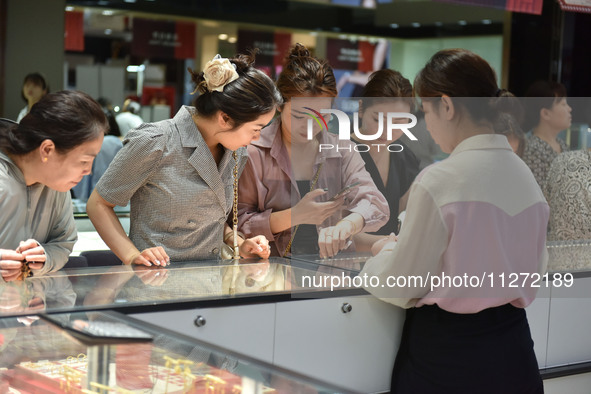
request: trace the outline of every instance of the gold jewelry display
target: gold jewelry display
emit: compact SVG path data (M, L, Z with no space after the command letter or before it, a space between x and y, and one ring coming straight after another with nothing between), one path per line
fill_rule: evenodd
M21 265L21 273L18 278L19 280L23 280L33 275L32 274L30 267L29 269L29 263L25 261L23 261Z
M319 176L320 171L323 166L324 163L320 163L319 167L318 168L310 185L310 192L314 190L316 186ZM287 255L290 251L292 243L295 237L299 225L296 225L286 248L283 255Z

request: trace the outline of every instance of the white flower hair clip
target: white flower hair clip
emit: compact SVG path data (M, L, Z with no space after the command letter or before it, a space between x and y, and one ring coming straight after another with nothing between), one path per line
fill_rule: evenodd
M207 89L212 92L215 91L222 92L225 86L229 83L239 78L239 75L236 70L236 65L230 62L228 58L222 58L218 53L211 61L207 62L203 71Z

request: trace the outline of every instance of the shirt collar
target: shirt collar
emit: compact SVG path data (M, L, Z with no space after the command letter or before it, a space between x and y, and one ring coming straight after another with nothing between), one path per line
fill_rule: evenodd
M450 156L458 154L465 151L474 150L479 150L500 149L513 151L505 135L497 134L480 134L465 139L459 143L451 153Z
M205 142L193 119L193 115L196 114L196 109L192 107L183 105L173 118L173 121L180 133L181 143L183 147L198 147L205 143Z

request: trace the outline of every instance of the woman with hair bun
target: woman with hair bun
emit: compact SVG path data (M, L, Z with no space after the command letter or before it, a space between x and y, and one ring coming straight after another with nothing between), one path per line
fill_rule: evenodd
M233 206L235 178L239 176L246 161L246 146L259 137L261 129L270 122L282 100L271 79L253 66L254 55L240 55L231 59L221 59L218 54L199 74L189 69L199 95L192 106L183 106L172 119L142 125L127 134L123 146L97 185L87 204L88 215L104 241L124 264L135 264L165 266L172 260L219 259L222 243L235 244L232 230L226 222ZM268 242L262 235L248 239L236 239L242 257L268 257ZM125 206L130 201L130 227L129 238L125 233L113 210L115 205Z
M399 287L366 287L368 291L385 301L408 309L400 345L393 370L391 393L542 393L543 389L525 309L534 299L537 291L534 280L545 273L547 261L545 241L549 209L535 178L525 163L514 153L505 136L496 133L494 128L505 96L513 96L497 87L495 73L487 62L472 52L460 48L438 51L417 75L414 85L414 93L421 98L427 128L443 151L451 154L448 158L423 170L412 184L404 222L397 240L392 240L376 250L377 254L367 261L360 275L378 276L385 285L387 278L417 279ZM501 280L519 272L520 284L514 288Z
M108 127L107 120L99 104L85 93L73 91L62 91L46 95L37 102L19 124L5 119L0 119L0 267L3 280L13 280L20 277L24 261L34 276L58 270L65 265L77 238L76 226L72 212L70 189L91 171L93 161L101 148L104 134Z
M306 128L309 114L320 109L330 109L337 92L333 70L327 62L313 57L305 46L296 43L286 57L284 67L276 82L284 101L279 117L263 130L260 139L248 147L249 159L239 186L239 226L245 234L263 234L270 240L273 255L318 254L322 257L332 257L342 250L353 246L352 236L362 231L375 231L388 221L388 206L384 197L378 190L366 169L363 160L350 140L340 141L335 135L319 127L320 119L313 123L313 136L308 140ZM339 150L319 150L320 144L338 146ZM338 192L349 185L354 185L346 196L338 196Z

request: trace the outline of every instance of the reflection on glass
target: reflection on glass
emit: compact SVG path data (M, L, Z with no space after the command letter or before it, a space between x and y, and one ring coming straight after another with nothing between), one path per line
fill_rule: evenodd
M19 316L17 320L26 325L30 325L38 318L34 316L25 317L29 314L34 315L40 313L47 309L66 309L74 306L77 296L73 289L72 284L64 272L57 272L51 276L43 277L29 278L23 281L4 282L0 282L0 316Z

